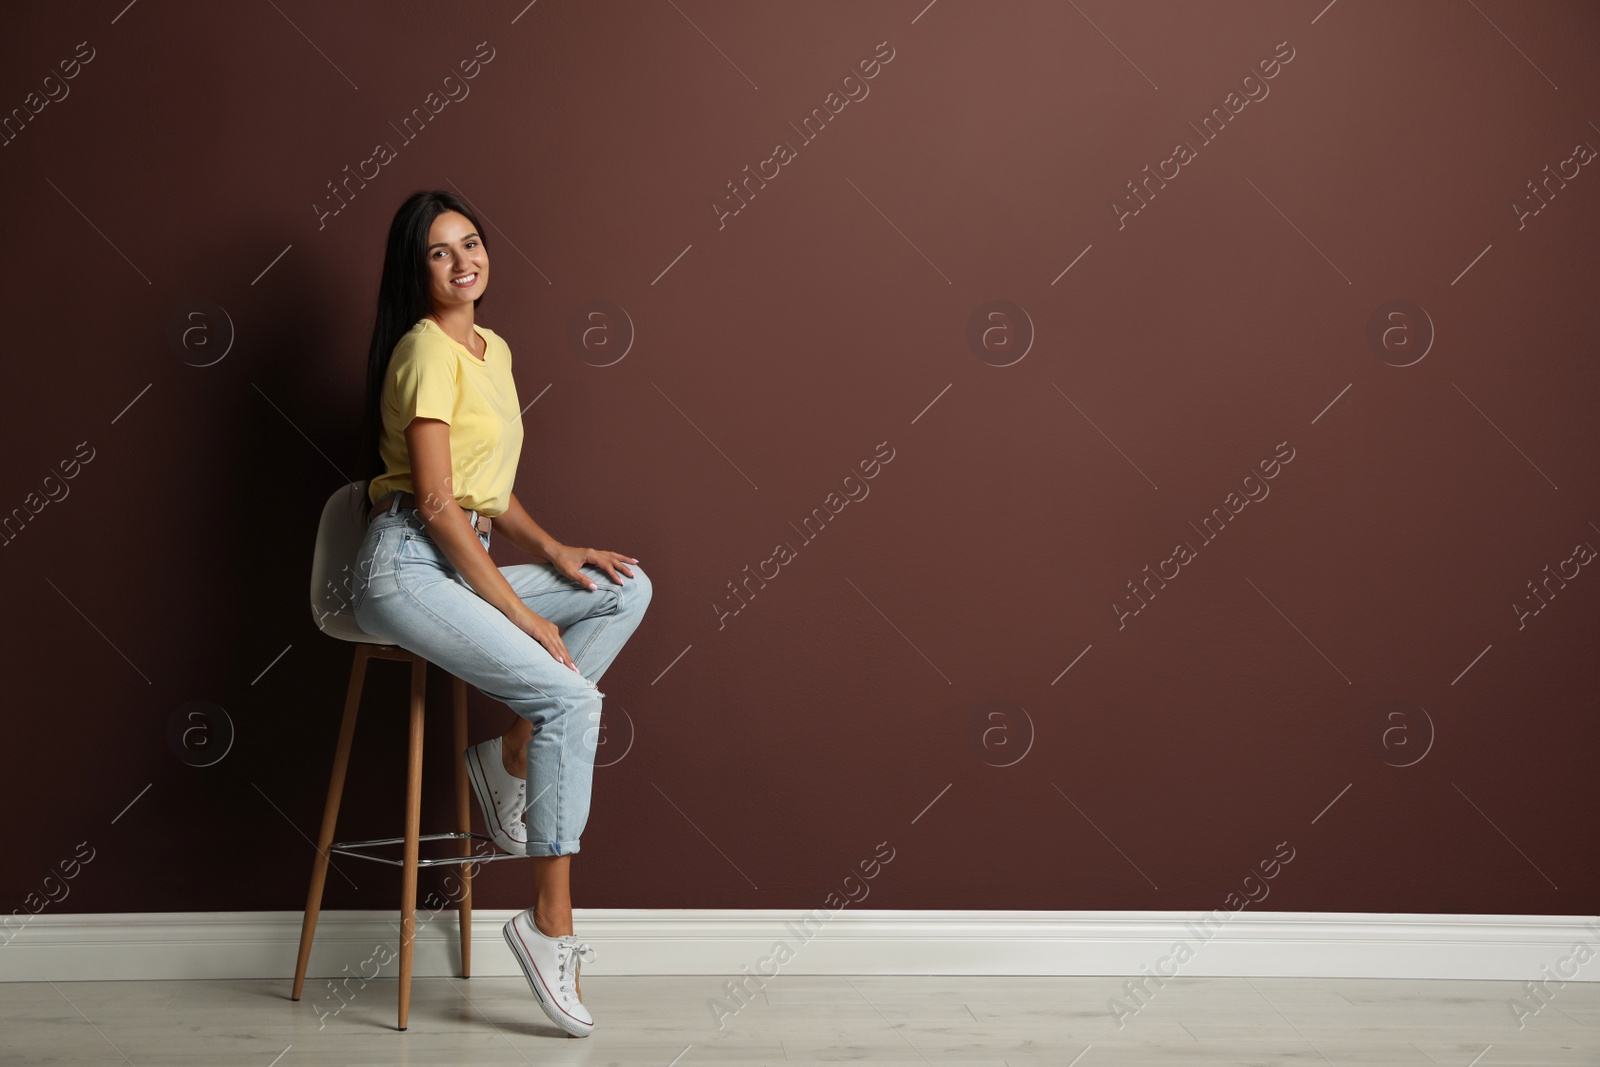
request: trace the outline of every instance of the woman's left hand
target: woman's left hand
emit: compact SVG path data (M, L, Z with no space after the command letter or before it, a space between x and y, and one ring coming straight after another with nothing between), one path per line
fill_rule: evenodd
M613 551L562 545L549 555L549 561L559 573L579 583L589 590L598 589L597 584L580 570L586 564L593 564L605 570L618 585L624 584L617 573L618 568L628 577L635 576L626 564L639 562L636 558Z

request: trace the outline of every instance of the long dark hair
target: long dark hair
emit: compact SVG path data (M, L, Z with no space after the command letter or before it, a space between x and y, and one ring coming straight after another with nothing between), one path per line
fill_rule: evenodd
M365 409L358 469L365 491L369 491L371 480L385 472L378 445L382 429L381 397L387 372L396 344L420 319L434 311L427 258L428 238L432 222L442 213L453 211L468 217L485 251L487 246L480 223L470 206L448 191L435 190L414 192L398 209L389 228L379 288L376 312L369 346ZM473 302L476 309L482 295Z

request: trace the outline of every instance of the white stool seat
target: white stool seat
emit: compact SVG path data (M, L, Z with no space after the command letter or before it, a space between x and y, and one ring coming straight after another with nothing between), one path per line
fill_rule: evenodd
M320 518L312 565L310 595L311 609L318 626L324 633L343 641L388 646L397 645L394 641L367 633L358 624L353 608L353 600L357 587L356 560L367 531L368 498L362 482L353 482L335 491L326 502Z
M396 642L369 634L362 630L358 624L353 613L346 611L329 613L321 616L320 624L322 631L330 636L348 642L387 646L395 646Z

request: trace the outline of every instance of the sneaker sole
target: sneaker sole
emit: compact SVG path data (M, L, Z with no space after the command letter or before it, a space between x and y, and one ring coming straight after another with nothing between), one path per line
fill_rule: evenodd
M547 999L541 988L542 984L530 968L518 946L513 923L508 921L503 928L503 936L522 970L539 1005L550 1020L564 1031L575 1037L586 1037L593 1029L593 1024L585 1025L581 1021L570 1018L555 1004Z
M501 828L497 824L497 819L491 819L491 813L495 810L492 801L492 793L490 789L478 755L475 749L468 749L466 753L466 763L473 790L491 836L501 850L513 855L526 855L525 843L520 845Z

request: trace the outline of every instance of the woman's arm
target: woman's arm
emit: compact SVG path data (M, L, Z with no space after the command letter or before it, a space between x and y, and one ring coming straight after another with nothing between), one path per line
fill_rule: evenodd
M419 417L412 420L405 430L419 512L427 531L468 585L521 629L540 642L559 661L577 671L560 635L559 627L535 613L519 598L490 556L455 499L451 484L451 454L448 423L439 419Z
M620 553L566 545L556 540L532 519L512 493L506 512L494 518L494 531L502 532L511 543L553 566L557 572L577 582L589 590L598 589L598 584L581 569L591 563L608 573L615 583L622 584L618 571L629 577L634 576L627 564L638 560Z

